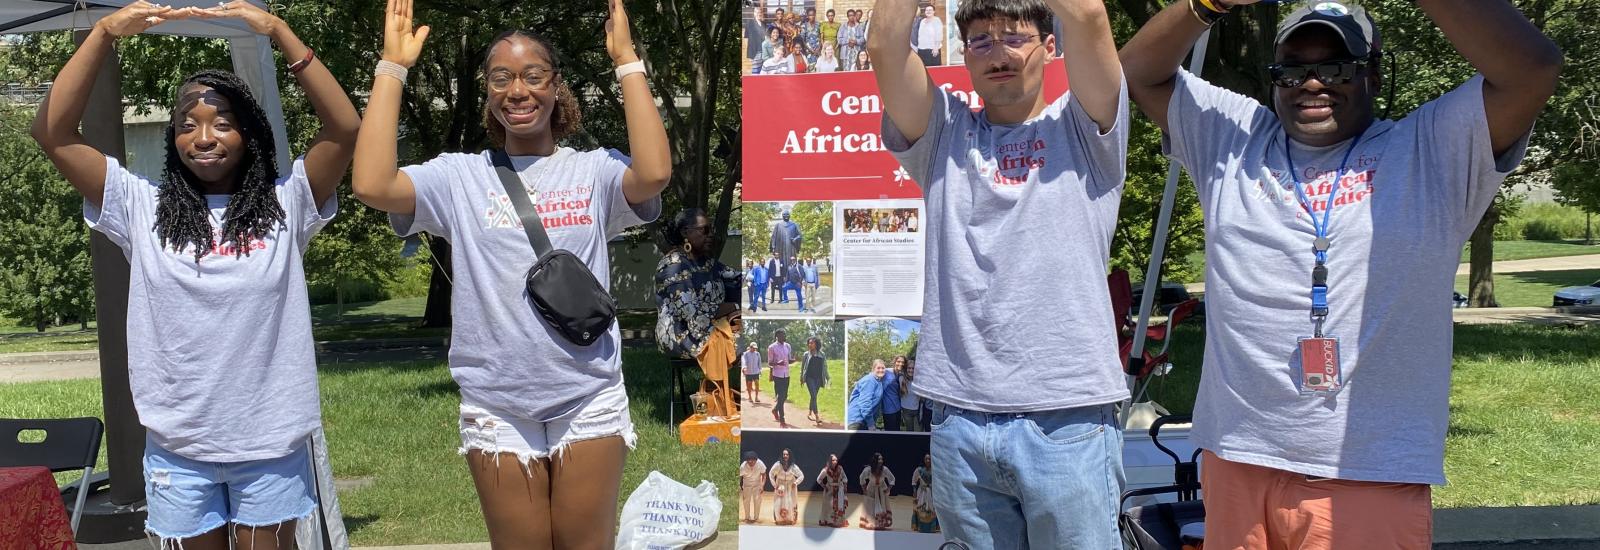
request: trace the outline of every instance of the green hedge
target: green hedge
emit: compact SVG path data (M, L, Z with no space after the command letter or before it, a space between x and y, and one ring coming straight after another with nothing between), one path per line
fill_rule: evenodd
M1584 211L1578 208L1550 203L1538 203L1523 206L1512 216L1503 220L1496 228L1495 234L1496 240L1553 240L1580 239L1585 237L1586 217Z

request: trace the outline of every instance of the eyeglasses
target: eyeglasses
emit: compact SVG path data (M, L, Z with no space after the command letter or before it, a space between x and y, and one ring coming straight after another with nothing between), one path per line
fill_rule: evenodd
M1358 73L1371 65L1371 59L1354 59L1352 60L1338 60L1312 64L1271 64L1266 67L1274 85L1284 88L1297 88L1302 86L1309 80L1314 78L1326 85L1344 84L1349 82L1356 77Z
M985 56L991 53L996 43L1002 43L1009 49L1016 50L1021 48L1036 38L1042 36L1037 34L1030 35L1018 34L1009 34L997 39L989 34L981 34L969 38L965 44L969 52L977 56Z
M498 93L508 91L515 80L521 80L528 89L534 91L542 91L549 88L553 79L554 72L550 69L541 67L533 67L522 73L520 77L507 70L496 71L488 76L488 84L491 90Z

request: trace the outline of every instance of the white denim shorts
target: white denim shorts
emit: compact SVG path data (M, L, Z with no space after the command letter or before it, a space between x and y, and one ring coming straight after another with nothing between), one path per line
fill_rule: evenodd
M463 401L460 407L460 430L462 445L457 451L463 456L473 449L490 454L512 453L524 464L540 459L558 457L567 446L576 442L620 435L629 449L635 448L636 436L629 412L629 400L620 377L615 384L597 393L579 405L575 413L568 418L546 422L516 418L505 412Z

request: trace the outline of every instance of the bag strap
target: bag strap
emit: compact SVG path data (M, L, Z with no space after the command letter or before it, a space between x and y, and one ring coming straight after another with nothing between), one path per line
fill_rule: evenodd
M521 221L524 230L538 258L554 250L537 212L521 179L512 168L509 157L505 151L499 148L492 150L492 159L501 182ZM555 157L554 153L546 161Z

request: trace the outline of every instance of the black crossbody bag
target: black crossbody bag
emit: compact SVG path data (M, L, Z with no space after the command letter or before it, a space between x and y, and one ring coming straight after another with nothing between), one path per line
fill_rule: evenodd
M553 248L541 221L520 178L512 168L509 157L501 148L492 151L494 165L507 194L515 208L536 255L536 260L525 276L525 290L534 308L547 323L569 341L582 346L589 346L608 332L616 317L615 301L582 260L567 250Z

